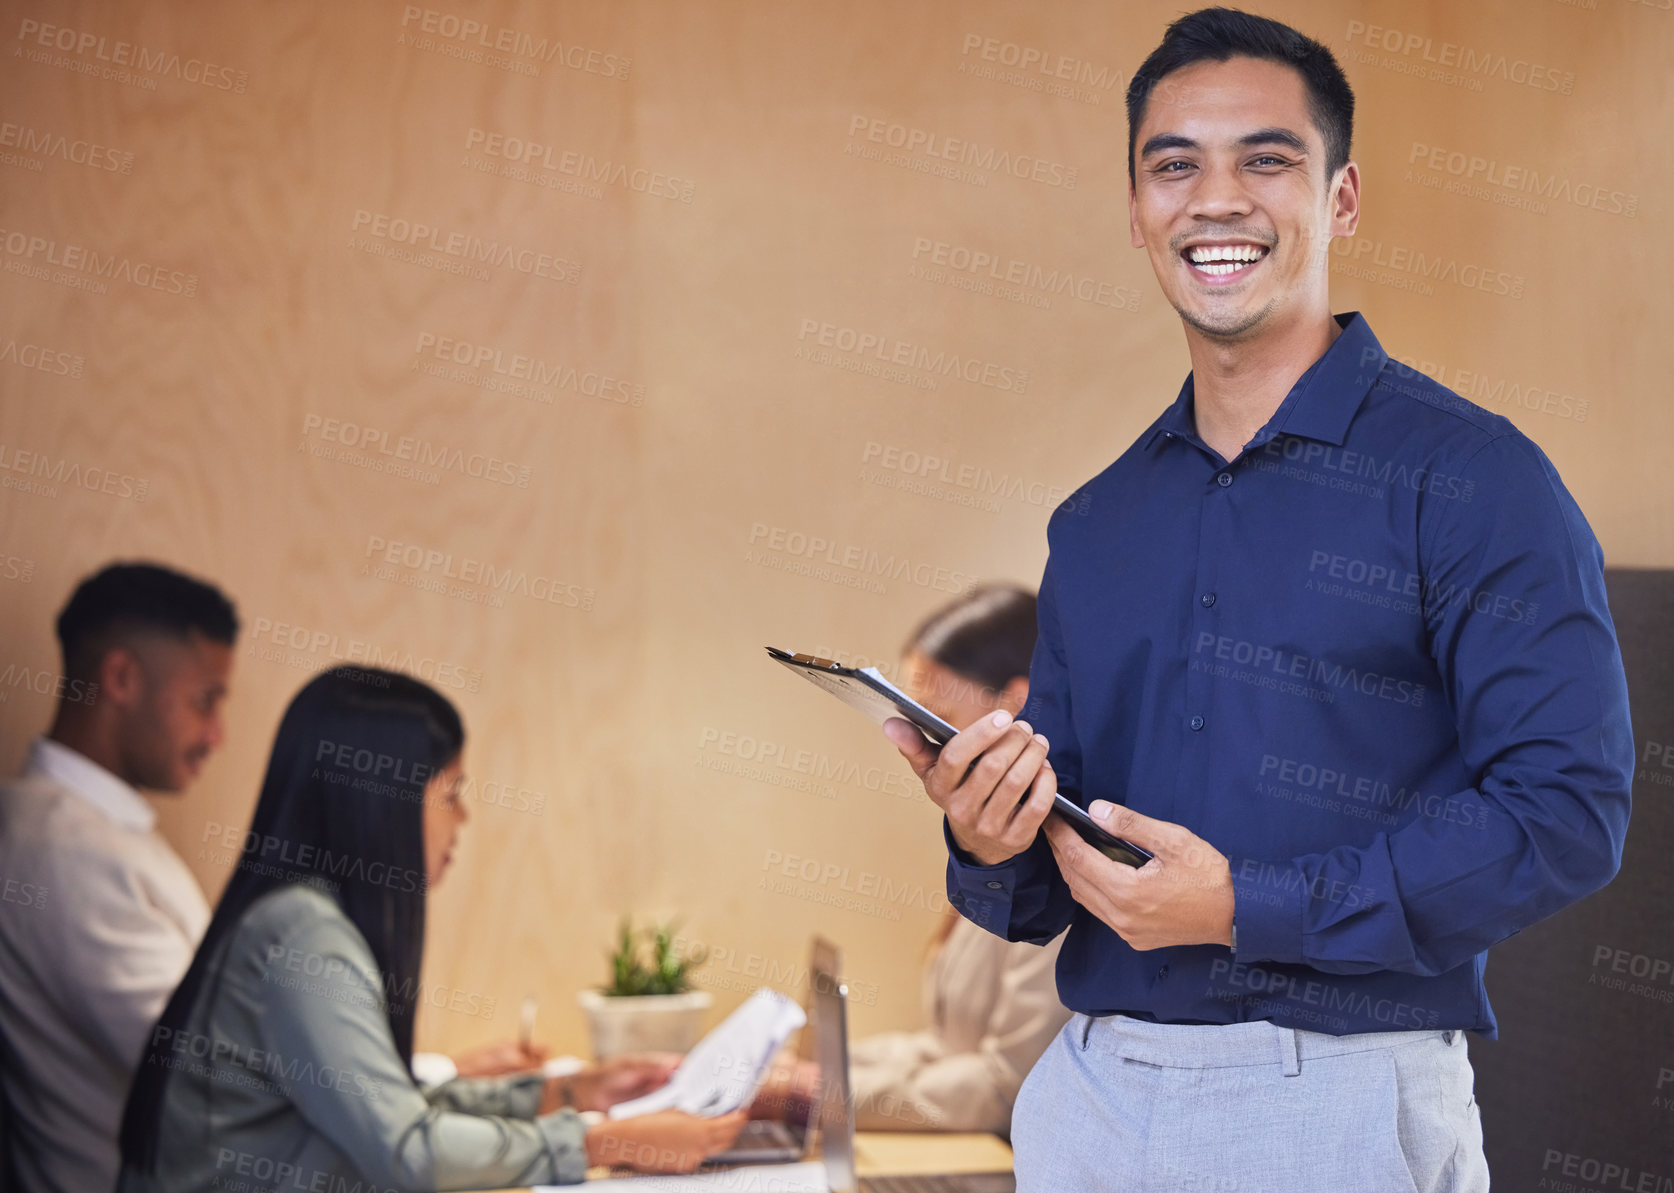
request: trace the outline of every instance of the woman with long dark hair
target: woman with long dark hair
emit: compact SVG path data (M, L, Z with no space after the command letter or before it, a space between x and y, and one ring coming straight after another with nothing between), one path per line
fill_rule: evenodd
M1009 1132L1011 1112L1022 1081L1071 1014L1058 1001L1054 973L1062 936L1044 947L1006 941L974 925L949 906L931 939L923 984L924 1030L881 1034L856 1041L852 1051L852 1078L857 1124L863 1129ZM1036 598L1032 592L1010 584L986 584L935 612L916 628L904 648L900 684L913 697L960 730L1000 708L1017 715L1027 698L1029 669L1036 638Z
M452 703L418 680L386 671L343 667L318 675L295 696L281 721L241 861L224 892L194 961L154 1029L128 1098L121 1134L121 1193L287 1189L436 1190L579 1182L590 1163L621 1163L663 1171L685 1171L731 1143L745 1115L705 1120L673 1112L589 1126L580 1113L640 1094L667 1079L667 1066L627 1064L557 1081L534 1074L419 1089L410 1076L428 889L446 869L460 823L464 726Z

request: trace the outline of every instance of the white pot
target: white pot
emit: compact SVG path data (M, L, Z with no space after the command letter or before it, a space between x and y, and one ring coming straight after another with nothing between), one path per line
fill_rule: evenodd
M652 1051L685 1053L701 1038L704 1016L714 1001L711 992L698 990L672 995L609 997L597 990L584 990L578 993L578 1000L587 1018L595 1062L620 1054Z

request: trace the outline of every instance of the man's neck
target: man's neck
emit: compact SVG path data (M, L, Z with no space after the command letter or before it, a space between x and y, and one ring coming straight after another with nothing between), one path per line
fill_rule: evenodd
M47 738L76 752L131 785L135 785L124 775L120 754L109 734L102 731L102 727L89 718L65 715L61 708L47 734Z
M1270 419L1297 380L1333 343L1342 330L1328 311L1322 317L1264 333L1250 339L1232 342L1212 339L1188 325L1186 333L1192 363L1195 421L1199 437L1229 463Z

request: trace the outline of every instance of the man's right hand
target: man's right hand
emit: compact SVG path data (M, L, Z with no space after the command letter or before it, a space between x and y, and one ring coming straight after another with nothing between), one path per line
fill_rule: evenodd
M1056 777L1047 759L1048 740L1002 710L974 722L939 749L929 744L917 728L901 718L892 718L884 723L884 733L895 744L921 780L930 799L946 813L953 840L978 865L996 865L1029 848L1050 809L1056 792Z

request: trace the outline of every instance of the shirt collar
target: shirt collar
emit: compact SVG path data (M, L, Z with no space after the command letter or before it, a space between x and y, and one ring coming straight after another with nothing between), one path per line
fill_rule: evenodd
M24 769L25 775L40 775L52 780L71 791L110 820L126 828L148 832L155 827L156 813L135 788L82 754L50 738L38 737L33 740Z
M1251 442L1252 447L1282 434L1308 438L1342 446L1348 429L1363 400L1389 359L1367 323L1357 311L1335 316L1342 332L1324 354L1300 377L1272 417ZM1144 447L1148 449L1162 436L1182 438L1194 443L1199 442L1195 427L1193 377L1188 375L1174 403L1158 418L1145 439Z

